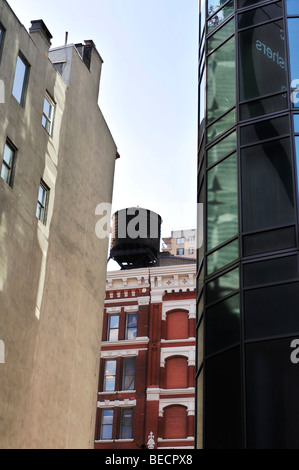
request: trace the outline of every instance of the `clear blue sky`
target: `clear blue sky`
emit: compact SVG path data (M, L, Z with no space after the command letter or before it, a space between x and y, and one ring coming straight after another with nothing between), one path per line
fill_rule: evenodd
M113 199L113 211L137 205L158 212L163 219L162 236L170 235L170 230L196 228L196 202L197 90L198 10L198 0L93 0L85 2L66 0L10 0L9 4L27 30L31 27L31 20L43 19L53 37L52 48L64 44L66 30L69 44L92 39L104 61L100 89L99 104L116 143L121 157L116 163Z

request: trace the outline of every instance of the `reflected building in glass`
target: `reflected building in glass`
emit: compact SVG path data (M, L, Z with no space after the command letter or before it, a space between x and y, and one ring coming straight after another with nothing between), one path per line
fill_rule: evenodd
M299 0L274 1L230 0L202 0L200 7L199 70L198 193L198 202L204 205L204 235L203 256L198 257L197 278L197 336L198 340L196 381L197 387L197 447L209 449L224 448L299 448L299 347L296 355L296 346L299 342L298 188L299 128ZM205 347L200 347L203 338Z

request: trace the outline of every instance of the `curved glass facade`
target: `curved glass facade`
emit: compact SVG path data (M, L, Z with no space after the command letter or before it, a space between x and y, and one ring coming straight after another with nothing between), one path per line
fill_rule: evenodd
M296 43L299 38L299 0L273 1L231 0L202 0L200 4L198 162L198 202L204 204L204 249L198 259L197 328L198 345L197 366L197 447L209 449L299 448L299 352L297 364L291 357L293 339L299 339L298 181L299 157L299 50Z

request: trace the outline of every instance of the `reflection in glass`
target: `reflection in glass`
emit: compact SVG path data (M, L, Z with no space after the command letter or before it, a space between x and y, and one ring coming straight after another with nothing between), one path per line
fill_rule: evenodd
M205 118L206 106L205 102L206 90L206 70L204 69L201 79L199 93L200 93L199 102L199 122L200 130L199 134L201 135L202 132L204 128Z
M135 367L135 358L125 358L124 361L123 383L123 385L122 389L125 390L133 390L134 388Z
M223 6L223 5L227 3L227 0L208 0L208 16L210 16Z
M290 60L291 89L292 89L291 101L292 101L294 107L299 107L299 93L293 90L299 87L299 59L298 40L299 18L289 18L288 21L289 46Z
M108 318L108 341L116 341L118 340L119 326L119 315L110 315Z
M23 60L22 60L20 56L18 56L17 61L14 80L13 89L12 91L13 95L20 104L23 104L24 98L24 94L26 83L27 67Z
M281 21L277 21L246 30L239 33L239 62L240 100L242 101L281 91L286 89L287 82L286 73L286 58L283 24Z
M217 301L239 289L239 268L236 268L220 276L207 283L207 304Z
M234 153L207 172L208 178L208 197L207 216L208 220L207 235L207 251L230 239L238 234L238 209L237 160L236 153Z
M214 49L218 47L224 40L234 33L234 18L233 18L221 28L210 37L207 42L208 44L208 53L209 53Z
M238 25L239 29L251 26L255 24L266 22L272 19L277 19L283 16L282 8L282 4L280 0L279 2L268 5L264 5L263 7L250 10L238 16Z
M113 413L114 413L112 409L103 409L102 412L101 428L101 432L100 439L106 440L108 439L112 439L113 421Z
M204 28L205 24L206 12L206 0L201 0L200 3L200 38L201 38Z
M230 1L219 11L213 17L208 20L208 33L212 32L214 28L218 27L228 16L234 12L234 1Z
M218 120L215 123L208 127L207 132L207 141L209 142L220 135L225 131L231 127L236 123L236 112L235 108L234 108Z
M235 104L235 39L233 37L229 40L207 58L207 100L208 122L211 122L222 114Z
M294 209L293 178L290 142L289 138L285 138L243 149L241 151L242 189L243 207L243 230L250 231L264 229L276 226L293 223L295 218Z
M235 149L237 144L236 136L236 132L234 131L226 137L212 147L207 151L208 166L216 162L226 155L227 155Z
M268 114L280 111L288 108L287 92L265 98L255 100L245 103L240 106L240 116L241 120L243 120Z
M132 437L133 414L133 409L131 408L129 409L122 409L121 412L121 420L120 435L120 439L131 439Z
M105 362L104 381L104 391L114 391L115 389L115 385L116 365L116 360L106 360Z
M209 275L227 265L237 259L239 255L239 245L238 240L234 240L220 249L212 253L207 256L207 274Z
M252 142L256 142L285 135L290 133L289 119L288 116L284 116L278 118L267 120L260 121L250 125L241 127L240 134L241 146Z
M128 314L127 317L127 321L125 339L128 340L135 340L137 336L137 314Z
M234 345L240 341L240 302L239 293L218 303L211 307L207 308L206 319L206 354L212 354L225 348Z

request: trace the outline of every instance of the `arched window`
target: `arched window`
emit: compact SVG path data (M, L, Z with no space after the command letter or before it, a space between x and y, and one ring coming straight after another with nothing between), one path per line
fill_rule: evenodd
M178 388L188 388L188 359L185 357L169 357L165 363L166 374L165 375L165 388L171 389Z
M189 337L189 329L188 327L189 323L188 312L183 310L175 310L167 313L167 340L181 339L185 339Z
M183 439L187 437L187 410L185 406L179 405L169 405L164 410L164 439Z

